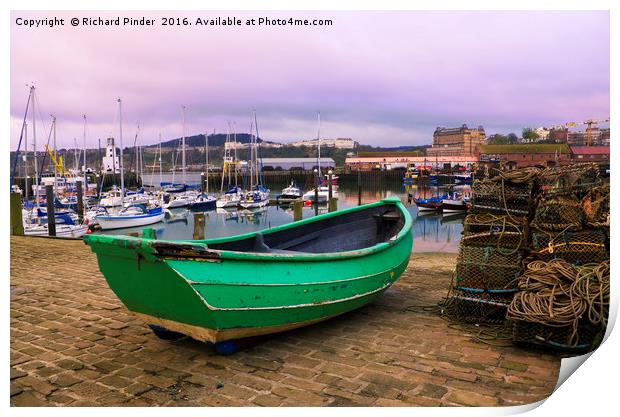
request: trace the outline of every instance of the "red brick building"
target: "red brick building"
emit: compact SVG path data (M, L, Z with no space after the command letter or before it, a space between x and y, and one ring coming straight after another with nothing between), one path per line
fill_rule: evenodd
M553 166L566 164L571 162L572 158L570 147L565 144L517 144L515 145L480 145L478 149L478 157L481 164L502 165L509 169L519 168L531 166Z
M610 160L610 146L571 146L571 151L573 155L573 162L577 163L580 162L595 162L608 164Z

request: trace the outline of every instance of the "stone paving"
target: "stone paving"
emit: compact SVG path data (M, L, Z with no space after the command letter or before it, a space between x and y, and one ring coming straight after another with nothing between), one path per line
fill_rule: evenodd
M11 237L11 280L10 405L15 406L416 406L508 406L536 402L549 396L557 381L560 359L541 352L511 346L503 347L481 343L474 338L472 332L444 321L430 305L434 305L445 296L455 258L452 254L414 254L407 270L397 284L371 304L357 311L317 325L251 341L242 351L230 356L218 356L211 346L186 338L171 342L157 339L143 322L131 316L116 298L99 272L95 256L83 242L56 239Z

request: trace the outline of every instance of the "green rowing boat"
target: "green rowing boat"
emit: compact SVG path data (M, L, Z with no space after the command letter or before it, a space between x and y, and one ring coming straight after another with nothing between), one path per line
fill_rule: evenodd
M97 255L99 266L110 287L129 310L150 325L160 337L164 330L182 333L198 340L216 343L236 339L283 331L322 321L360 307L370 302L395 282L407 266L412 247L411 216L399 200L390 198L373 203L321 215L266 230L224 238L202 240L170 241L122 236L88 235L83 239Z

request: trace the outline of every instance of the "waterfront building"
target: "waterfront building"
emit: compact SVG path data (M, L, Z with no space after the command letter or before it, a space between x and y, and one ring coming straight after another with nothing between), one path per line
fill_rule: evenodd
M478 146L484 144L486 140L486 136L484 128L481 125L476 128L470 128L464 123L460 128L451 128L437 127L433 135L433 143L432 147L427 149L427 157L460 156L471 156L475 155Z
M350 170L370 171L373 170L388 170L412 168L429 167L436 169L449 169L455 167L462 167L471 168L478 161L477 156L473 155L443 156L427 157L429 156L421 156L416 152L366 152L354 157L347 157L345 160L345 167Z
M610 160L610 146L571 146L571 151L573 158L573 162L577 163L582 162L595 162L603 164L609 164Z
M311 170L318 166L317 158L261 158L260 161L264 170ZM321 169L332 169L336 166L335 162L332 158L322 157L320 160L320 165Z
M111 138L107 138L107 142L106 146L105 153L102 159L102 171L109 173L120 173L120 164L119 158L115 144L114 138L110 137Z
M566 144L518 144L514 145L480 145L478 149L478 157L481 165L499 165L503 166L507 169L511 169L534 166L550 166L563 165L572 161L572 155L570 147Z

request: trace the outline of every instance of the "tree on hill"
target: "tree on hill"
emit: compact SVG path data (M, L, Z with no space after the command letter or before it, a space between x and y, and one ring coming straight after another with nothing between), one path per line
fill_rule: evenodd
M530 128L523 128L522 133L522 135L523 139L530 140L540 139L539 138L540 136L533 130Z

